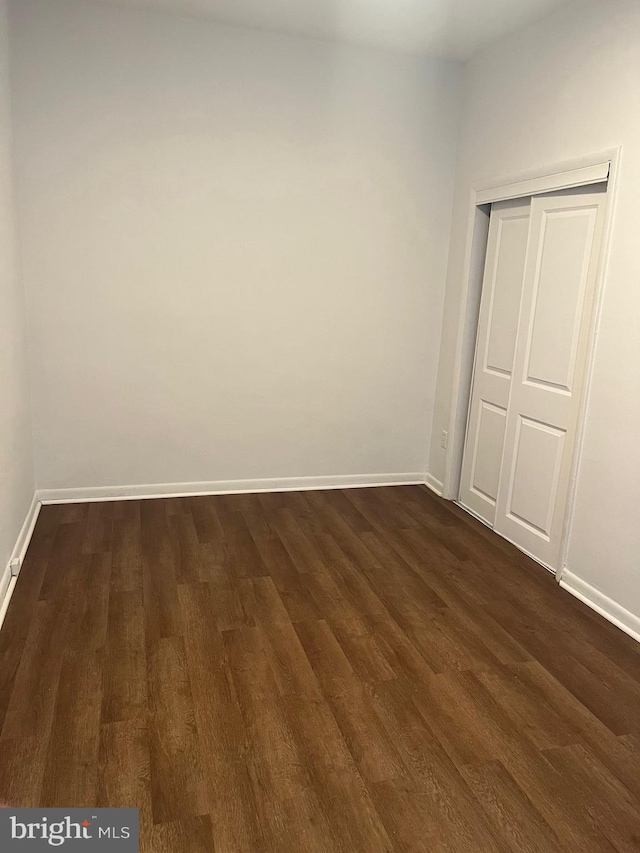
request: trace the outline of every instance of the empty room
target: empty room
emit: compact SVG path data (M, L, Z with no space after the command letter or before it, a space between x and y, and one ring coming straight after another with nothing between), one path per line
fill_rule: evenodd
M639 0L0 0L0 781L0 849L190 853L626 853L640 850L640 216L640 42Z

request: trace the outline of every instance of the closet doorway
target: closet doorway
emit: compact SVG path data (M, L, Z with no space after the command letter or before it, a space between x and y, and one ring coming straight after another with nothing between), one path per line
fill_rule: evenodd
M559 570L571 480L584 402L607 198L607 181L509 199L492 203L477 330L475 354L460 480L459 504L552 571Z

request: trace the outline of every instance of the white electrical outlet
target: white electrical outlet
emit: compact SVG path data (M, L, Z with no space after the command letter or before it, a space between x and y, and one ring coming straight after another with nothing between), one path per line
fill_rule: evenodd
M13 577L17 577L19 573L21 565L19 557L14 559L10 561L10 575Z
M441 448L443 449L447 449L448 441L448 432L443 430L441 434Z

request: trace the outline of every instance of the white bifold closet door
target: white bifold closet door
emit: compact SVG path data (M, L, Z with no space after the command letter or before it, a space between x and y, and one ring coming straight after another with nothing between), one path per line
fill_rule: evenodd
M494 527L496 531L549 568L557 569L585 374L607 186L603 184L495 204L492 208L478 329L475 365L461 482L460 503Z

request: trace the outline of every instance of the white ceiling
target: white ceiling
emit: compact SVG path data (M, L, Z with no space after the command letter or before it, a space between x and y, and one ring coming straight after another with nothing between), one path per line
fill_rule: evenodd
M566 4L569 0L101 0L116 5L166 10L184 14L205 17L220 22L328 38L450 59L465 59L489 42Z

